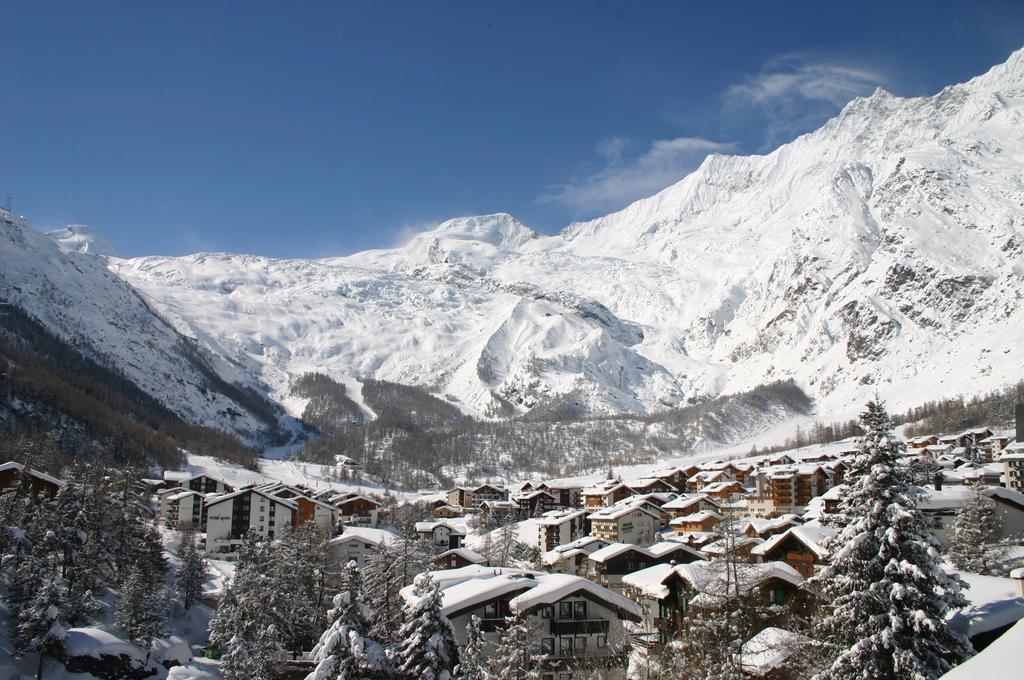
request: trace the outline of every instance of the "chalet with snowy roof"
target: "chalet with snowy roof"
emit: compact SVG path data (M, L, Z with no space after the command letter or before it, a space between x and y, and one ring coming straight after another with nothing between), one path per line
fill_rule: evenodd
M677 467L670 467L657 470L652 475L672 486L674 491L682 492L686 490L686 482L689 476L683 467L675 466Z
M521 516L526 517L535 517L559 507L558 499L552 493L542 490L534 490L518 496L513 499L517 504Z
M507 618L517 614L526 619L536 637L531 643L543 657L539 671L541 680L572 678L577 671L600 670L608 680L624 680L630 644L623 622L640 620L640 609L635 603L580 576L500 569L478 570L477 577L462 577L470 569L431 573L442 587L442 612L451 622L459 646L466 644L466 630L471 617L480 618L485 641L483 652L485 658L494 653L499 633L506 625ZM403 597L412 597L410 587L402 590Z
M699 550L710 559L723 559L727 557L733 557L738 560L750 563L758 561L751 553L752 548L764 543L764 539L743 535L737 536L723 537L701 546Z
M443 503L433 508L431 515L436 519L450 519L460 517L462 514L462 508L456 507Z
M828 563L830 552L826 546L829 541L836 536L836 529L825 526L798 526L771 537L761 544L753 548L750 552L761 562L785 562L806 578L813 576L817 570Z
M496 523L501 523L513 519L518 519L521 515L521 509L519 503L514 500L491 500L483 502L480 506L480 511L481 517L485 522Z
M938 444L938 437L935 435L925 435L912 438L907 441L907 447L915 449L923 449L929 446Z
M713 532L723 517L717 512L709 510L704 510L693 514L675 518L670 522L670 526L673 531L678 534L696 532L706 533Z
M721 503L726 503L740 499L745 496L746 490L739 481L724 481L713 483L706 485L702 488L701 493Z
M328 550L334 560L335 564L344 565L351 561L355 561L360 570L365 567L369 558L397 540L397 535L389 531L374 528L357 526L347 526L342 534L331 539L328 543Z
M447 550L460 548L465 537L465 530L457 526L441 521L432 521L428 522L416 522L415 531L420 537L431 541L434 546Z
M794 598L800 597L800 589L804 581L802 576L785 563L742 564L735 574L724 561L695 561L687 564L658 564L624 576L622 580L625 594L642 606L644 627L657 634L662 645L686 635L688 630L687 619L695 610L716 606L724 596L737 590L742 594L755 598L763 604L785 604ZM785 620L780 618L760 622L767 625Z
M723 470L703 470L690 477L687 481L687 492L694 493L702 492L704 487L711 484L719 482L727 482L736 481L729 473Z
M632 481L628 485L632 492L637 495L674 492L677 491L676 487L661 479L654 477Z
M456 569L472 565L485 565L487 561L486 557L475 551L465 548L457 548L448 550L435 557L432 562L441 569Z
M346 493L331 497L330 503L336 510L336 523L347 526L367 526L373 528L378 527L379 521L380 503L364 495L356 493Z
M65 484L62 480L35 469L27 467L21 463L10 461L0 465L0 489L12 489L27 490L33 498L40 499L45 497L52 498Z
M548 480L536 486L536 489L547 491L555 497L559 507L569 508L582 507L582 499L581 494L586 485L574 480L563 480Z
M168 488L178 487L207 494L219 493L227 493L234 490L233 486L221 480L205 474L195 474L184 472L164 471L164 479L167 483Z
M586 558L592 553L612 543L605 540L591 536L584 536L571 542L559 545L543 554L542 561L554 572L567 573L579 575L587 575L589 564Z
M584 507L591 508L608 507L632 495L633 491L627 486L621 482L613 480L608 481L585 489L580 493L583 500Z
M792 514L788 514L775 518L752 518L747 520L743 525L743 532L746 536L766 539L772 536L783 533L793 527L802 525L802 521L799 516Z
M280 536L286 531L299 525L297 501L274 496L252 487L226 494L208 496L205 503L207 519L206 552L227 558L235 555L250 531L262 538L272 539Z
M643 505L627 505L602 509L589 515L591 535L614 542L644 544L651 543L659 532L661 523L661 514Z
M158 494L159 504L158 516L160 524L167 528L182 531L192 529L200 531L205 530L204 494L196 491L184 490L180 488L166 489L163 493Z
M720 503L705 494L694 494L679 497L662 505L662 512L668 515L670 521L675 518L689 515L701 511L707 510L720 511Z
M623 576L656 564L685 563L707 559L701 552L689 546L673 541L655 543L647 548L631 544L621 543L613 543L588 555L588 575L594 580L616 591L621 591Z
M573 542L577 539L590 533L591 525L588 517L589 511L582 509L576 510L556 510L545 513L537 522L539 535L539 545L542 551L554 550L557 546Z

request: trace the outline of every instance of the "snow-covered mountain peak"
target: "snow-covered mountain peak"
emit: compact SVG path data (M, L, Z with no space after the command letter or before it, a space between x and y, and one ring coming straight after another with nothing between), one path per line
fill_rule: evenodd
M881 90L851 102L825 125L765 155L712 155L680 182L611 214L571 225L557 236L542 236L504 213L451 219L395 248L330 259L284 260L223 254L110 261L111 268L138 289L184 333L233 366L270 386L273 398L287 402L289 380L304 371L321 370L343 380L365 376L425 386L478 415L520 413L568 397L582 412L649 411L793 377L830 417L855 416L858 403L878 392L897 409L938 397L993 389L1018 378L1024 341L1024 218L1024 86L1024 52L1016 52L1005 65L928 97L902 98Z
M64 228L46 232L47 236L52 237L65 252L73 252L86 253L100 256L123 257L122 253L114 244L88 225L69 225Z

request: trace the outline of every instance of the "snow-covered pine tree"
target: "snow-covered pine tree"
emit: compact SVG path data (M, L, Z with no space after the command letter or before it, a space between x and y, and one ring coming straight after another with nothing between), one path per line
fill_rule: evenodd
M534 645L534 627L528 619L517 613L505 619L505 628L499 632L498 644L489 660L489 673L494 680L532 680L540 677L538 653Z
M365 598L373 613L373 621L369 635L387 647L393 642L402 622L402 604L399 592L402 586L400 576L397 572L396 558L394 553L388 545L382 545L380 549L371 555L366 562L364 585Z
M963 502L957 511L947 554L950 562L960 570L976 574L997 575L1000 562L1007 557L1007 544L998 538L1002 523L995 513L995 503L988 495L989 488L979 481L971 485Z
M19 651L39 653L36 680L42 680L44 665L46 657L57 657L61 655L68 626L63 617L64 602L62 590L54 577L45 579L40 588L20 612L16 622L17 630L16 640L20 642ZM53 574L54 568L51 564L46 570Z
M481 621L478 616L472 615L466 630L467 640L460 653L459 665L455 669L455 679L460 680L491 680L492 677L488 671L483 648L485 643L481 628Z
M448 680L452 678L454 668L458 663L458 651L450 622L441 613L441 592L438 584L427 572L415 576L412 592L404 611L404 622L397 636L402 643L395 653L395 667L400 677L419 680Z
M163 581L154 581L152 575L146 569L137 566L129 572L123 583L115 614L115 622L128 638L145 650L147 664L153 641L164 634L167 620L167 602Z
M860 418L865 434L846 475L850 488L839 504L839 531L832 560L817 580L825 600L818 638L837 652L831 667L821 675L825 678L936 678L969 653L969 641L946 626L946 613L967 603L960 592L963 582L941 570L937 543L928 530L928 525L911 492L909 470L899 459L904 445L892 435L892 423L882 404L872 400Z
M274 583L269 575L273 559L267 544L251 534L241 546L234 577L222 593L217 613L210 625L210 643L221 650L221 671L225 680L269 680L284 648L282 641L283 633L275 626L276 612L272 611L273 605L270 590Z
M30 638L22 637L18 624L23 613L31 607L34 599L44 584L57 582L56 569L51 559L40 547L34 549L26 549L11 577L6 600L9 613L9 624L12 635L12 641L16 650L25 650Z
M176 573L175 584L180 598L185 609L188 610L199 598L206 580L206 574L207 562L203 550L199 545L197 533L190 529L182 534L179 555L179 566Z
M307 680L351 680L372 674L379 674L386 671L387 657L382 647L368 636L371 625L371 611L365 603L361 576L355 561L350 561L346 567L344 590L334 597L334 608L328 613L332 622L313 649L313 659L318 664Z

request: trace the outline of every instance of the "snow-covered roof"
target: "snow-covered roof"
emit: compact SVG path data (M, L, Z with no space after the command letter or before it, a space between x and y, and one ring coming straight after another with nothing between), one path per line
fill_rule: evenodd
M610 542L604 539L592 536L586 536L568 543L557 546L543 555L543 561L547 564L554 564L562 560L578 554L589 554L610 544Z
M347 542L354 539L374 544L378 546L392 544L399 538L396 534L387 530L368 527L346 526L344 532L339 536L333 538L328 542L332 544Z
M835 536L837 532L835 528L826 526L804 526L793 527L780 534L776 534L751 550L751 554L760 555L765 555L769 553L777 546L791 537L804 545L820 559L826 559L830 553L824 546L827 541Z
M764 539L757 537L740 536L732 539L720 539L702 546L700 551L706 554L715 556L727 554L734 549L751 545L757 546L763 543Z
M443 521L421 521L415 523L415 531L418 533L432 533L437 527L447 527L452 535L466 535L466 531L459 527Z
M634 544L622 543L613 543L590 554L589 559L601 563L628 552L636 552L649 558L660 559L673 552L680 551L688 553L696 559L705 559L704 555L691 547L675 541L663 541L647 547L638 546Z
M726 585L732 579L724 572L730 566L718 561L696 562L675 566L675 572L701 595L713 597L725 592L726 588L734 588L735 584ZM735 565L738 571L735 575L740 590L745 592L771 579L777 578L797 587L804 583L804 578L791 566L784 562L772 561L755 564L743 564Z
M642 612L637 604L585 578L568 574L545 574L533 579L536 583L534 587L512 599L508 605L513 612L529 613L541 607L551 605L571 596L580 594L618 612L621 618L640 622Z
M976 680L983 678L994 680L1007 677L1007 671L1020 666L1021 658L1021 649L1024 649L1024 620L1020 620L983 650L942 676L939 680Z
M741 665L745 673L758 677L763 677L781 666L793 654L810 641L808 637L798 633L775 627L767 627L743 644L741 650Z
M589 513L588 509L565 509L561 510L553 510L545 512L541 517L537 519L537 524L545 526L556 526L565 522L581 517Z
M457 548L443 552L435 558L439 560L446 557L457 556L462 558L473 564L484 564L488 559L476 551L466 548Z
M64 481L33 468L29 468L26 474L59 487L63 487L65 483ZM25 473L25 465L12 461L0 465L0 472L14 469Z
M721 519L721 515L716 512L708 510L701 510L701 511L673 519L670 523L672 525L678 525L698 522L703 522L709 519Z
M752 529L759 534L764 532L801 524L801 520L797 515L791 513L775 518L748 518L743 530Z
M102 655L119 656L123 654L136 661L144 661L145 656L140 648L121 638L105 627L93 627L71 628L66 632L65 643L65 651L69 657L87 657L98 658Z
M613 506L599 510L589 515L590 520L617 520L634 511L641 511L659 520L660 516L645 503L638 503L619 506Z
M633 551L643 554L647 554L645 550L640 546L628 543L613 543L589 554L589 559L595 562L602 563L627 552Z
M668 510L684 509L695 503L705 502L719 507L719 502L703 493L698 494L684 495L663 505L662 508Z
M633 572L622 577L623 584L635 588L644 594L661 600L669 594L668 588L663 584L669 574L674 571L675 565L667 563L661 563Z
M267 493L257 488L250 487L227 493L207 496L206 501L207 508L242 495L247 493L251 493L259 495L271 501L285 506L293 510L297 508L297 505L293 499L287 499Z
M1015 579L960 572L959 576L970 586L962 592L970 604L966 607L952 614L949 618L950 627L965 635L972 636L1006 626L1024 618L1024 597L1018 595Z

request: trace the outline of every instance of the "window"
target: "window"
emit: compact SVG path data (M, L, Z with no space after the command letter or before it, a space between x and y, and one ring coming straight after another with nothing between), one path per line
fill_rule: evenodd
M574 618L578 620L585 620L587 616L586 602L573 602L574 610Z
M497 603L488 603L484 608L484 619L493 619L498 618L498 610Z
M572 618L572 602L559 602L559 619L567 620Z
M553 618L554 611L552 606L546 606L541 611L541 615L543 619L549 619Z
M597 636L596 645L599 648L603 648L607 647L607 636L603 635Z
M575 649L577 654L582 654L586 652L587 648L587 637L575 637Z
M572 674L570 673L560 673L559 676L559 680L572 680Z
M541 650L542 654L550 655L554 654L554 637L546 637L541 639Z
M571 655L573 652L573 637L559 637L559 651L560 655Z

